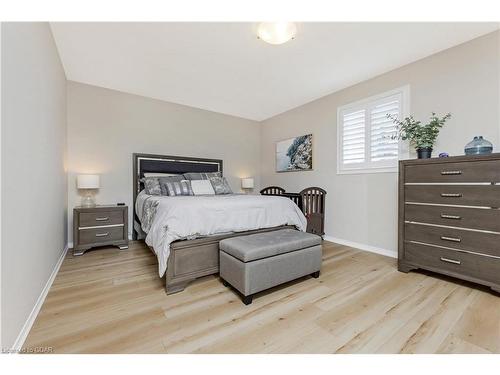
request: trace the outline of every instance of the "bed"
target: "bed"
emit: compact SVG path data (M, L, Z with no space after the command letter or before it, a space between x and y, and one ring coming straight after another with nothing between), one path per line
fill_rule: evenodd
M307 222L301 210L287 197L233 194L210 196L153 196L145 194L142 179L145 173L166 173L171 174L223 172L223 160L144 154L133 154L133 220L133 239L143 239L156 255L158 259L158 270L160 277L165 277L165 286L167 294L175 293L183 290L189 283L197 278L219 272L219 243L222 239L254 233L271 231L289 227L305 231Z

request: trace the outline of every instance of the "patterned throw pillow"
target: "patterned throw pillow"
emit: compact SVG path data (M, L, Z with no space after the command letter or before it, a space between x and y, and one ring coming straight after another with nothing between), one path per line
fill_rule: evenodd
M221 172L213 172L203 173L199 173L189 172L191 173L186 173L184 174L184 178L187 180L207 180L211 177L221 177Z
M163 177L158 178L161 190L161 195L170 195L168 190L167 183L174 183L174 182L178 183L184 180L185 180L183 176L184 175L177 175L173 176L169 176Z
M151 177L147 178L144 178L141 180L144 184L144 186L146 194L151 195L161 195L161 189L159 181L160 180L156 177Z
M162 189L164 186L168 193L168 196L188 196L193 195L193 192L191 186L191 182L188 180L181 180L183 181L175 182L166 182L162 185Z
M219 195L220 194L231 194L233 193L230 187L228 182L225 177L210 177L209 179L215 192L215 194Z

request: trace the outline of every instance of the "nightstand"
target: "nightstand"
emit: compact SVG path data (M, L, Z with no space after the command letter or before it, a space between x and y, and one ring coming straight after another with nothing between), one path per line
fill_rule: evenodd
M85 251L97 246L117 246L121 249L128 249L128 206L106 205L99 205L91 208L83 207L75 207L73 211L73 239L74 243L73 250L73 255L83 255Z

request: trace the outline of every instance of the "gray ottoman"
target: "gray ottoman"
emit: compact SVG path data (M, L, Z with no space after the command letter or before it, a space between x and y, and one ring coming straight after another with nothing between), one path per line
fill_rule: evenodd
M253 294L289 281L308 275L318 278L322 260L321 236L290 229L274 231L230 238L220 241L220 276L226 286L229 284L239 291L243 297L243 302L247 305L251 303Z

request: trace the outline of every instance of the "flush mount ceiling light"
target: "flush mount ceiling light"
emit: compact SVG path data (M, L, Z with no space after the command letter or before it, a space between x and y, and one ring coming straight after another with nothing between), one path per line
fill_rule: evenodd
M263 22L258 25L257 33L259 38L263 40L268 43L277 45L282 44L294 38L297 31L297 27L295 23L291 22Z

